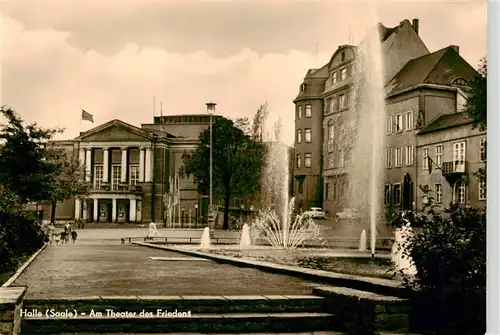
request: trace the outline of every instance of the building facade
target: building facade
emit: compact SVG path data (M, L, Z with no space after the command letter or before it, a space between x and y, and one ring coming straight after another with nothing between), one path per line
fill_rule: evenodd
M484 181L479 181L476 172L482 168L486 168L486 132L480 132L477 128L472 130L472 121L468 116L467 112L442 115L417 133L418 140L417 153L418 161L417 168L418 184L427 187L434 202L444 209L451 203L467 204L482 208L486 205L486 185ZM423 198L419 197L417 204L417 209L424 208Z
M386 127L385 132L384 173L385 183L384 192L380 194L381 202L398 210L416 208L419 169L417 161L418 133L441 116L462 112L470 89L469 84L477 72L460 56L458 46L451 46L431 53L419 36L419 21L415 18L411 23L406 19L393 29L378 25L381 47L386 95ZM295 147L296 161L294 174L297 184L294 189L294 194L303 200L306 207L321 205L331 216L349 207L349 181L352 170L353 139L347 130L355 104L355 86L360 54L360 47L345 45L339 47L328 63L320 69L308 71L295 101L296 129ZM301 162L306 155L312 156L311 164L306 165ZM301 180L307 191L298 188ZM312 113L305 114L306 105ZM304 141L306 131L311 135Z
M89 194L84 199L76 198L59 203L56 208L56 220L85 220L89 222L111 223L120 222L164 222L166 218L164 199L164 195L169 189L169 179L181 169L183 153L197 149L199 132L209 127L210 117L206 115L177 115L171 116L155 117L153 124L142 124L140 128L118 120L113 120L82 133L75 139L68 141L56 141L55 145L62 146L67 150L68 156L79 160L86 170L86 179L92 186ZM206 196L199 195L195 184L191 178L179 178L180 204L173 221L181 223L189 219L205 223L208 209L208 200ZM44 220L50 220L50 207L44 206Z

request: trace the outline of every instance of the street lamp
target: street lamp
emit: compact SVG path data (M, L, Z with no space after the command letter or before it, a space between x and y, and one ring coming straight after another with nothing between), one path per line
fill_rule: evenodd
M215 112L216 107L216 103L212 102L208 102L210 103L206 103L207 109L207 111L210 116L210 144L209 175L210 180L209 187L209 218L208 216L209 223L212 223L214 219L213 207L212 188L213 187L212 182L212 127L212 116Z

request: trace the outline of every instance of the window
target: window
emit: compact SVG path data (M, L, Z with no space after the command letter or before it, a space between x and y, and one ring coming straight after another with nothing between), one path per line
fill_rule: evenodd
M346 164L350 164L352 161L352 149L350 148L346 150L345 155L345 162Z
M402 164L402 148L396 148L395 151L395 167L400 167Z
M435 156L436 160L435 163L437 166L437 167L441 168L442 164L443 146L441 145L437 145L435 148Z
M344 152L345 151L341 150L339 152L339 167L343 167L345 162L344 159L345 159Z
M466 187L465 183L461 180L458 180L454 185L454 202L455 202L459 204L464 204L466 199Z
M386 155L386 168L391 168L392 166L392 148L387 148Z
M479 188L479 193L478 191L479 196L479 200L486 200L486 183L484 181L480 181L478 184Z
M336 200L337 199L338 189L338 182L336 179L333 184L333 200Z
M129 182L131 186L135 186L139 180L139 165L133 164L135 165L130 165L129 170L130 171Z
M301 156L302 155L298 154L296 156L296 167L299 168L301 167Z
M121 178L121 165L113 165L112 168L112 190L118 190L118 186L120 182Z
M395 131L398 133L403 131L403 116L402 114L398 114L397 116L396 114L396 123L395 127L396 127Z
M429 168L428 152L428 148L424 148L423 151L423 170L428 170Z
M332 152L329 156L329 168L334 168L335 164L335 156Z
M94 186L95 190L100 190L103 179L103 165L94 165Z
M406 113L406 130L412 130L413 128L414 123L413 116L413 111L410 111Z
M306 128L305 131L305 141L306 143L310 143L312 140L311 130L310 128Z
M325 200L327 200L329 199L329 183L326 183L325 186L325 196L324 194Z
M306 84L304 82L302 85L301 83L300 90L301 92L305 92L306 88Z
M302 130L298 129L300 130L297 130L296 135L296 141L297 143L301 143L302 141Z
M328 152L332 152L334 149L334 124L332 120L330 120L328 124L327 134L328 136L327 148Z
M345 60L345 52L342 52L341 55L341 61L344 62Z
M442 203L443 199L442 186L442 184L435 184L435 202L438 203Z
M393 200L394 205L400 205L401 201L401 184L397 183L399 184L394 184L393 189L394 189L393 194L394 196Z
M391 194L390 189L390 185L385 185L384 196L384 204L386 205L390 205L391 203L391 197L390 199Z
M344 68L340 70L341 76L341 80L345 80L347 77L347 68Z
M346 101L345 96L346 95L343 94L339 95L339 109L342 110L346 108Z
M388 117L386 125L386 134L388 135L392 133L393 125L392 120L392 116L391 116L389 117Z
M298 118L301 119L302 117L303 112L303 108L302 106L298 106Z
M332 84L336 84L337 82L337 72L333 72L332 75Z
M406 146L405 155L405 161L406 165L412 165L413 163L413 146Z
M311 118L312 116L312 106L310 105L306 105L305 108L305 117L307 118Z
M454 157L453 162L454 172L465 172L465 153L466 147L465 142L459 142L454 144Z
M312 155L311 153L305 153L304 156L304 164L305 168L309 168L311 167L311 163Z
M484 137L480 139L480 160L482 161L486 161L486 156L487 152L486 147L486 137Z

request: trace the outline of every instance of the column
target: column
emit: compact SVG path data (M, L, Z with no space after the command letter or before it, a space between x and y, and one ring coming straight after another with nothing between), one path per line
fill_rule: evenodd
M92 150L91 148L87 148L86 151L85 166L86 164L86 181L91 181L91 160Z
M109 152L107 147L103 148L103 182L105 183L109 182Z
M98 199L96 198L94 199L93 200L93 220L94 222L98 222L99 220L99 212Z
M74 214L75 220L79 220L80 219L81 209L81 200L79 198L75 198L75 216Z
M88 201L84 199L83 202L83 212L82 219L84 220L88 220Z
M113 223L116 222L117 216L117 199L113 198L112 201L112 221Z
M152 173L152 157L151 152L152 154L151 148L146 148L145 163L145 182L150 182L153 180L151 179Z
M145 149L141 147L140 149L139 147L139 182L144 182L144 165L145 153Z
M137 207L136 204L136 199L130 199L130 206L129 221L131 222L135 222L136 220Z
M122 150L121 161L121 181L122 183L126 183L128 181L126 180L127 174L127 149L126 147L122 147L121 150Z
M82 167L85 163L85 149L83 148L82 147L79 151L79 162Z

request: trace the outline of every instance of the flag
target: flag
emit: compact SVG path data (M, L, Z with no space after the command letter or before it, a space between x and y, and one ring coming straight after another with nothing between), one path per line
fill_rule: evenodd
M81 119L85 121L89 121L93 123L94 123L94 120L93 115L87 112L83 109L82 108L82 112Z

